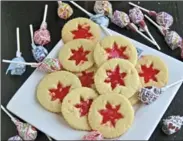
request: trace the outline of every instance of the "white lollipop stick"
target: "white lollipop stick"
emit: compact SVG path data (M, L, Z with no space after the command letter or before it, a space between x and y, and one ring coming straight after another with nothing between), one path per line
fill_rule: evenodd
M34 43L33 36L33 27L31 23L30 26L29 24L30 30L31 39L32 45Z
M129 4L142 10L145 12L149 13L151 11L149 10L135 4L131 2L129 2Z
M90 17L94 16L93 15L93 14L87 11L83 8L73 1L70 1L72 4L82 11ZM102 25L100 25L100 26L105 33L109 36L113 35L107 30L107 28Z
M162 28L155 22L148 16L146 15L145 14L145 18L150 22L160 31L163 36L164 34Z
M16 119L4 108L5 107L1 105L1 109L10 117L12 121L16 121Z
M183 79L179 80L171 84L166 86L163 88L162 87L163 91L178 84L182 82L183 82Z
M140 31L139 31L137 27L134 23L130 23L130 25L136 32L142 36L147 40L153 44L153 45L157 45L155 43L144 34Z
M94 15L90 13L83 8L73 1L70 1L72 4L85 13L90 17Z
M24 62L15 61L7 60L3 59L2 62L7 63L21 64L27 65L31 66L39 64L38 63L34 63L30 62L32 63Z
M19 28L17 26L16 30L17 42L17 48L16 55L17 57L21 57L20 46L20 41Z
M42 23L45 23L46 21L47 13L48 7L47 3L45 6L44 15Z

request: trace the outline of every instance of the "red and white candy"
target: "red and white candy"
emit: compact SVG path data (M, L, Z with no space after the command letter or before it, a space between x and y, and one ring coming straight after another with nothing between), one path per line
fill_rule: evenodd
M92 131L90 132L83 137L82 139L85 140L103 140L104 139L102 134L98 131Z
M46 20L47 13L48 5L45 5L44 17L41 25L39 30L35 31L34 34L34 41L36 44L44 46L44 45L48 44L51 40L50 33L47 29L47 25Z

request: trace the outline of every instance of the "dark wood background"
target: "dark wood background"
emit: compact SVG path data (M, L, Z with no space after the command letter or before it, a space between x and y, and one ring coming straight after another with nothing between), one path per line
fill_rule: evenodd
M16 49L16 27L20 27L20 39L21 51L26 61L34 61L31 51L31 42L29 30L29 24L33 24L34 30L38 29L41 23L45 4L48 4L48 14L47 18L48 28L50 30L52 39L51 43L47 45L47 49L50 51L61 38L61 30L63 26L67 21L58 18L57 13L57 2L42 1L21 2L8 2L2 1L1 19L1 43L1 54L3 59L11 59L15 57ZM34 69L27 67L27 71L20 77L15 76L5 75L5 72L8 66L7 64L2 63L1 68L1 102L5 107L11 98L20 87L26 80L33 71ZM160 11L165 11L170 13L174 18L174 23L171 28L176 31L183 37L183 2L170 2L138 2L140 5L153 10ZM179 60L183 61L180 57L180 51L179 49L172 51L165 43L163 38L155 27L148 22L147 23L150 31L157 41L162 48L161 52L163 52ZM1 140L7 140L8 138L17 134L15 126L5 114L4 112L1 112ZM183 85L167 110L164 117L171 115L183 115ZM150 140L183 140L183 132L181 131L174 135L168 136L164 135L161 130L161 121L151 136ZM153 48L157 48L151 44L140 36L125 29L121 29L113 24L110 24L109 28L152 47ZM112 2L113 8L119 10L127 12L131 8L127 2L119 2L115 1ZM88 2L81 1L77 3L86 9L91 12L93 12L94 1ZM74 14L70 19L77 17L87 17L83 12L71 5L74 10ZM48 140L41 132L36 140ZM27 108L27 112L29 112L29 107L24 107ZM143 130L140 126L138 130ZM62 134L62 131L59 132Z

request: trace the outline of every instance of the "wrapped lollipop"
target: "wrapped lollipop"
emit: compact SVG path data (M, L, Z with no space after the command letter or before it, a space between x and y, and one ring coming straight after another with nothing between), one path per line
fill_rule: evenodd
M155 26L161 33L164 37L166 42L172 50L173 50L179 47L182 48L183 48L183 39L174 31L169 31L156 24L151 18L146 15L145 14L145 18Z
M161 49L157 43L154 38L149 31L149 30L144 20L144 16L142 12L139 8L135 7L129 10L129 16L131 20L134 24L138 24L142 30L146 32L153 41L159 50Z
M32 41L31 45L32 47L32 51L33 57L34 57L36 61L40 62L44 60L44 58L48 55L48 51L42 46L37 46L34 44L33 35L33 29L32 24L28 26L30 26L31 41Z
M34 40L36 44L41 45L42 45L42 46L47 44L51 41L50 37L50 33L47 29L47 25L46 20L47 13L48 5L45 5L44 15L42 23L39 30L35 31L34 36Z
M9 138L9 140L23 140L21 139L26 140L35 140L37 138L37 134L38 134L36 129L32 126L30 124L21 122L10 114L1 104L1 109L11 118L12 122L16 125L19 136L17 135L13 137ZM49 140L52 141L52 139L47 135L46 135Z
M69 18L73 13L73 10L70 5L61 1L58 1L58 7L57 12L58 16L62 19L66 19L65 20Z
M84 139L82 140L103 140L104 139L102 134L98 131L92 131L90 132L82 138Z
M92 20L96 23L99 24L102 29L106 34L107 35L112 35L110 33L106 28L109 24L109 19L105 16L100 14L98 15L94 15L90 13L83 8L73 1L70 1L72 4L82 11L89 16L91 20Z
M133 31L137 33L143 37L154 45L156 44L144 34L140 31L138 29L136 25L130 22L129 16L124 12L116 10L115 10L112 16L111 17L111 22L122 28L126 27L127 29L131 29Z
M112 7L112 6L110 2L108 1L95 1L94 8L94 12L97 14L101 14L106 15L110 17L112 14L112 10L113 12Z
M169 135L173 134L177 132L181 129L181 126L183 126L183 116L175 115L177 116L170 116L165 119L163 119L163 123L162 130L165 134Z
M7 60L3 60L4 63L8 63L21 64L30 66L36 68L40 71L49 73L57 71L60 71L62 68L62 66L59 60L54 58L45 58L42 62L38 63L32 62L34 63L30 62L32 63L24 62L13 61Z
M131 5L137 7L147 13L151 16L155 16L156 18L156 22L161 26L166 28L167 30L173 23L173 17L169 14L166 12L162 12L156 13L158 12L148 10L131 2L128 3Z
M16 135L16 136L11 137L7 140L10 141L22 141L22 138L20 136Z
M23 64L13 64L11 63L8 68L6 72L6 74L10 71L11 71L11 75L22 75L26 70L26 66ZM20 55L22 54L20 51L20 39L19 32L19 28L16 28L17 42L17 46L16 57L12 59L12 61L23 62L25 62L24 58Z
M140 90L138 96L140 101L145 104L148 105L152 103L157 100L162 93L163 92L167 90L167 89L176 85L182 82L183 82L183 79L180 80L175 82L169 85L162 88L158 88L153 86L145 87L141 89Z

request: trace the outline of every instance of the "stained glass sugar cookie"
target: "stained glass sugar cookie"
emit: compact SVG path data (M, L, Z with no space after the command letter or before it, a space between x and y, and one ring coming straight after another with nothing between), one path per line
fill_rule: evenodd
M97 130L106 138L114 138L118 137L126 132L131 126L133 122L134 118L134 110L128 99L121 95L113 93L114 94L111 94L101 95L94 100L90 108L88 116L88 120L92 130Z
M136 67L137 70L140 78L140 80L142 87L151 86L155 86L160 88L166 85L168 81L168 69L165 63L159 57L151 55L143 55L145 56L141 56L138 61Z
M94 57L95 63L99 66L108 60L114 58L119 58L124 59L129 61L134 65L136 65L137 59L137 51L133 44L127 39L125 37L117 36L108 36L104 38L96 45L96 47L94 51Z
M66 43L72 40L77 39L88 39L95 42L99 41L101 36L101 31L99 25L98 25L89 19L85 18L76 18L74 19L73 19L67 22L64 26L62 30L62 41L63 39L64 43Z
M64 98L61 108L62 114L64 118L71 127L75 129L82 130L91 130L91 129L88 123L88 115L89 109L93 101L98 95L94 90L89 88L83 87L82 88L78 88L73 90Z
M60 112L61 104L65 96L73 89L81 87L81 85L80 81L77 76L69 72L63 71L57 71L59 72L54 72L47 75L41 80L37 87L37 99L42 106L49 111L54 112Z
M138 74L133 64L126 60L122 59L110 59L102 65L101 66L97 71L94 77L95 86L99 94L103 94L112 93L112 92L121 94L128 98L135 94L139 88L139 83L140 83Z
M94 44L92 41L84 39L76 39L78 40L74 40L67 43L60 49L59 55L59 59L62 63L64 69L74 72L80 72L88 69L93 66L94 62L93 56Z

